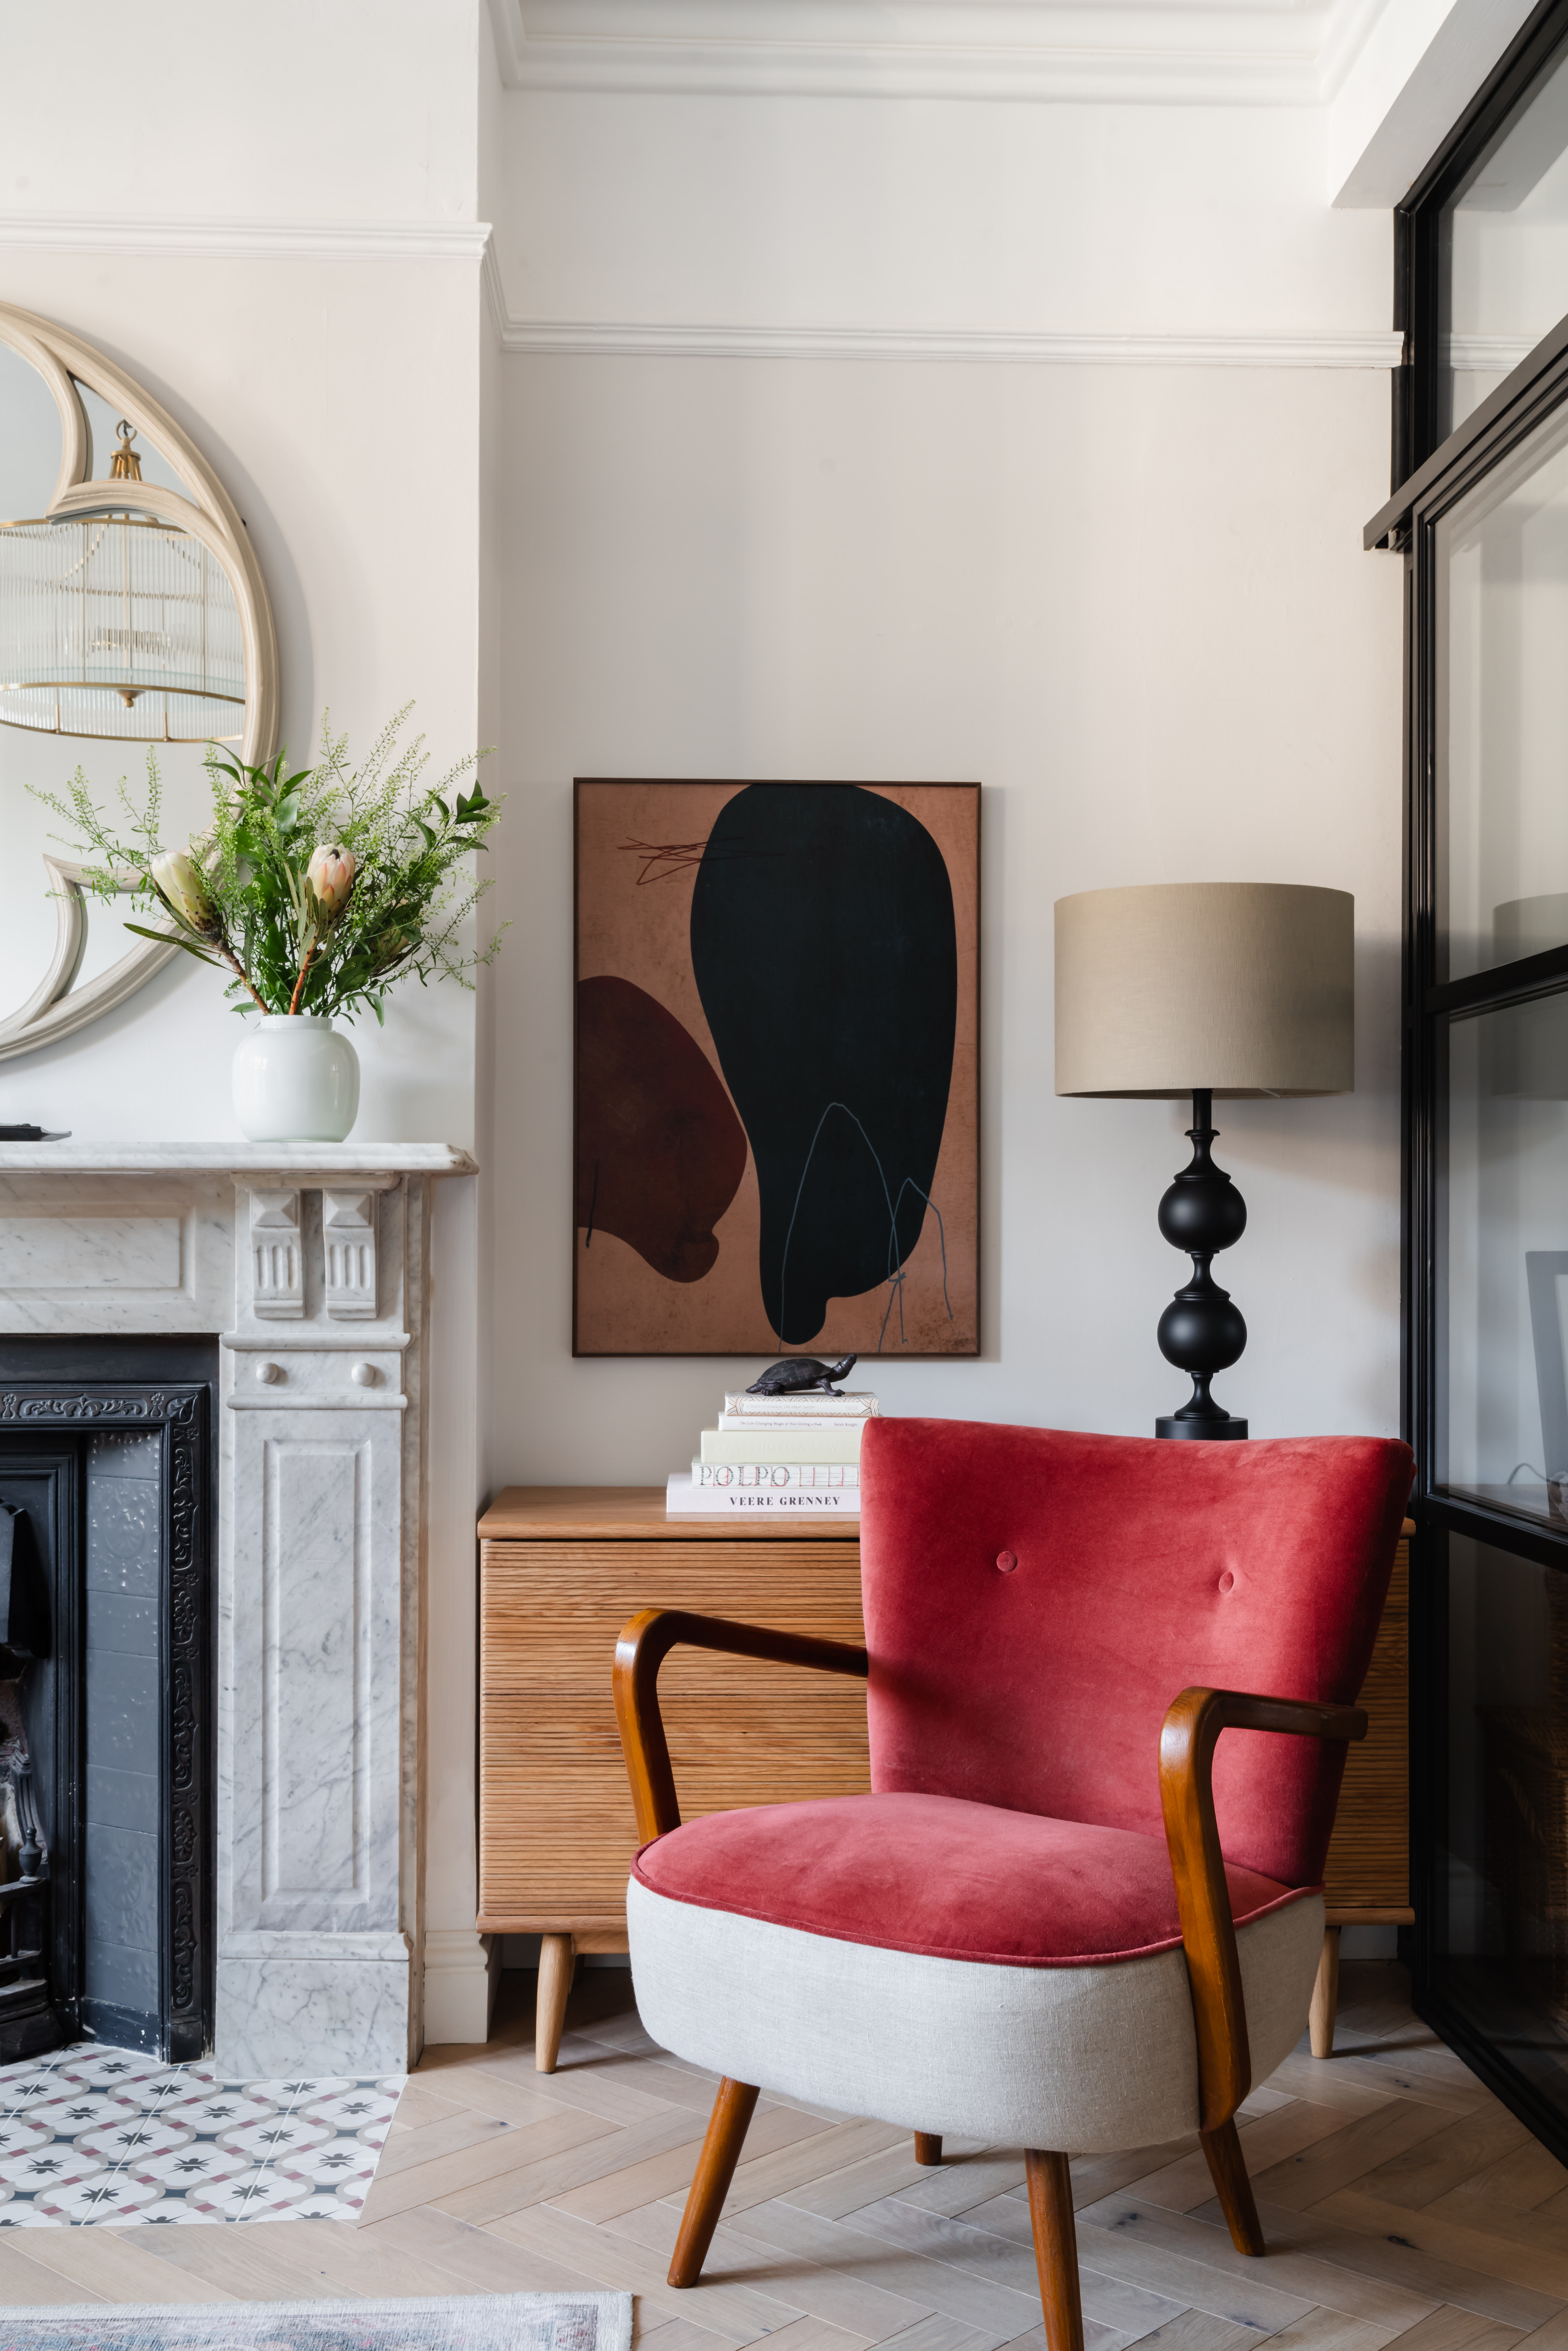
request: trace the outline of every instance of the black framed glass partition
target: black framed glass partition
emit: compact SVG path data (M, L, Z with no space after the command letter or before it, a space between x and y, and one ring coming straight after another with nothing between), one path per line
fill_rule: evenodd
M1467 419L1568 310L1568 39L1565 36L1529 86L1481 142L1480 150L1437 206L1437 434L1443 439Z
M1396 489L1471 417L1568 312L1568 6L1563 0L1542 0L1396 213L1396 320L1406 338L1406 360L1396 386L1393 482Z
M1558 2155L1568 2158L1568 50L1552 38L1557 11L1537 12L1537 83L1515 89L1437 191L1432 227L1451 360L1478 320L1494 322L1562 262L1558 316L1500 381L1468 386L1458 366L1427 381L1429 402L1450 401L1455 425L1368 527L1367 544L1404 550L1407 582L1406 1366L1407 1433L1418 1458L1412 1583L1413 1988L1416 2005ZM1533 191L1562 190L1562 228L1476 193L1520 186L1526 131L1535 139ZM1538 229L1536 278L1510 260Z

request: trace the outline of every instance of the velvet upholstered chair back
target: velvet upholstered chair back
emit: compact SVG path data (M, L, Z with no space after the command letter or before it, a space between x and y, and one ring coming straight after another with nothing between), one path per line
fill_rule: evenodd
M1163 1442L982 1424L893 1418L870 1422L862 1443L862 1562L870 1673L868 1703L873 1789L944 1793L1009 1809L1163 1834L1157 1762L1160 1727L1169 1704L1190 1685L1343 1703L1356 1699L1368 1664L1412 1479L1413 1457L1402 1443L1357 1437L1224 1443ZM1312 1740L1230 1731L1220 1739L1213 1775L1225 1858L1292 1886L1321 1883L1345 1750Z

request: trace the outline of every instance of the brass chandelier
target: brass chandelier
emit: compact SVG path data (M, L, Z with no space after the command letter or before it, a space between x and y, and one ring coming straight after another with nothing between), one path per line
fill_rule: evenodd
M54 522L42 517L0 524L0 724L61 736L157 742L239 740L246 718L246 662L241 619L225 568L200 538L135 507L131 486L142 481L133 427L121 419L102 508Z

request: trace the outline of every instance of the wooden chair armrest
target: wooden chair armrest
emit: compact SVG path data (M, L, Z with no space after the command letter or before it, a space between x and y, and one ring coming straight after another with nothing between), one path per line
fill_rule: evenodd
M1214 1808L1211 1761L1219 1734L1230 1728L1347 1740L1364 1738L1368 1719L1361 1708L1195 1687L1183 1691L1166 1713L1160 1740L1161 1797L1193 2001L1198 2058L1201 2129L1212 2131L1228 2120L1251 2088L1249 2051L1236 1939Z
M678 1802L657 1694L657 1673L668 1651L678 1644L865 1678L870 1668L866 1649L852 1645L678 1611L652 1609L640 1613L626 1624L617 1642L613 1677L614 1704L634 1803L640 1844L648 1844L680 1825Z

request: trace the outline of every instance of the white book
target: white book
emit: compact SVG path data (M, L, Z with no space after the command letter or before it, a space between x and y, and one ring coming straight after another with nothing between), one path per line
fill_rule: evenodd
M821 1490L840 1489L859 1490L859 1471L856 1466L811 1464L707 1463L695 1458L692 1467L693 1484L698 1489L765 1490L794 1488Z
M840 1516L852 1523L859 1520L859 1489L818 1491L797 1489L737 1490L695 1488L689 1472L671 1472L667 1483L667 1514L674 1516L715 1512L735 1516L773 1514L795 1518Z
M698 1457L704 1463L858 1466L863 1423L853 1422L825 1429L739 1430L706 1429L701 1432Z
M863 1425L859 1418L847 1424L844 1418L822 1414L773 1415L731 1413L727 1409L718 1416L717 1426L721 1432L747 1431L774 1433L792 1430L819 1432L842 1430L846 1425L857 1426Z
M821 1416L833 1421L860 1420L880 1416L878 1398L871 1392L845 1392L836 1395L822 1391L798 1391L792 1394L755 1395L749 1391L725 1394L724 1411L747 1417L783 1417L792 1420L800 1416Z

